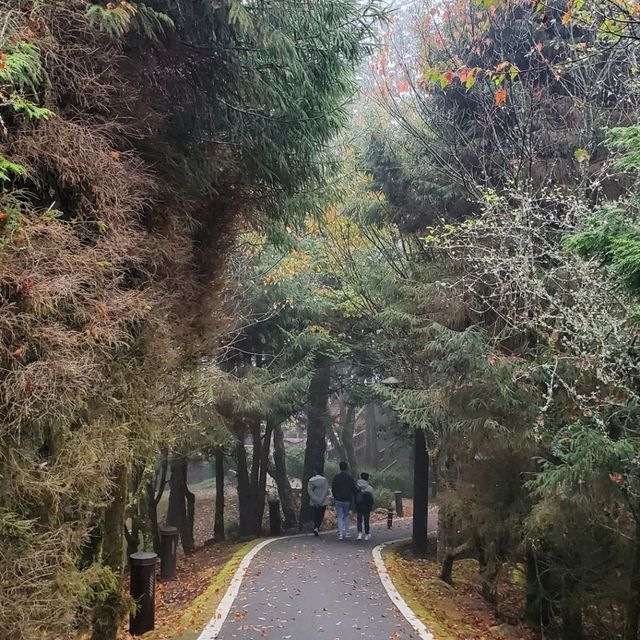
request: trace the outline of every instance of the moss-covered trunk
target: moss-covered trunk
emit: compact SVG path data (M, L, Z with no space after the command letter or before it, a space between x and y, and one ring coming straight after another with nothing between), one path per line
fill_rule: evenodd
M126 610L123 603L122 592L122 585L124 573L124 544L125 514L127 494L128 474L127 464L121 464L114 470L113 483L113 492L110 503L104 514L104 535L102 541L102 562L112 577L105 592L100 594L100 599L93 612L93 621L92 640L116 640L119 627Z
M187 483L188 459L183 455L176 455L171 459L170 466L171 474L169 482L170 491L167 515L167 525L177 527L185 555L194 552L193 526L195 503L195 495L189 491Z

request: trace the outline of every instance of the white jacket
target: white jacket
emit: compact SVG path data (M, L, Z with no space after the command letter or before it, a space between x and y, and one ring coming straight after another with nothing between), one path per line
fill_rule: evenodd
M315 475L309 479L307 488L310 499L311 506L327 506L329 503L329 487L327 479L321 475Z

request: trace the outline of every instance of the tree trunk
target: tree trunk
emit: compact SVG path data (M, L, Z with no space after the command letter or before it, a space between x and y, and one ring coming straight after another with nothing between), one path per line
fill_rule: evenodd
M365 436L366 440L365 455L366 464L373 468L377 469L378 461L377 425L376 418L375 406L372 402L365 406Z
M284 438L281 424L275 426L273 431L274 449L273 457L274 461L273 477L276 483L285 521L285 528L290 529L297 527L296 513L294 508L291 488L286 469L286 455L284 443Z
M177 455L171 459L170 465L171 475L169 482L170 490L167 517L167 525L177 527L180 537L184 553L188 554L194 552L193 527L193 516L195 497L188 489L187 482L188 458L182 455Z
M160 476L156 471L153 481L147 482L147 505L154 551L158 554L160 553L160 543L159 526L157 510L158 505L163 495L166 485L166 480L168 468L168 451L164 446L161 451L162 459L161 457Z
M327 430L327 435L332 446L336 453L335 456L338 461L342 460L346 460L347 456L343 446L339 438L336 434L334 430L333 425L329 424Z
M247 537L251 535L253 522L252 515L252 500L246 452L245 446L243 440L239 439L236 446L237 476L237 488L239 508L239 529L241 537Z
M95 608L93 612L93 619L92 640L116 640L120 624L126 611L122 596L122 585L124 573L124 536L128 473L126 465L122 464L115 470L114 479L114 491L111 501L104 514L104 533L102 549L102 562L112 573L114 578L113 587Z
M468 552L470 547L469 543L464 543L453 549L447 549L443 555L442 568L441 567L440 579L450 584L452 583L452 571L455 560Z
M563 585L562 612L562 636L563 640L584 640L584 635L581 603L575 595L575 582L572 578L568 577Z
M329 422L327 408L329 393L331 366L328 360L324 357L316 357L315 370L310 384L307 435L302 483L302 493L299 526L312 520L312 513L309 503L309 497L306 488L309 480L315 472L324 472L324 467L326 448L326 430Z
M225 536L224 509L225 505L224 488L224 450L218 447L215 451L216 492L215 512L214 531L214 542L220 542L225 540Z
M627 606L624 636L624 640L637 640L638 636L638 628L640 621L640 519L636 519L635 543L634 558L631 570L629 592L629 596L627 602Z
M427 551L428 501L429 469L429 464L425 433L422 429L415 429L414 434L414 498L413 521L412 540L413 554L419 557L426 557Z
M356 457L353 439L355 423L355 406L343 402L341 405L341 439L347 458L346 460L349 465L351 474L357 478L358 474L358 463Z
M546 572L540 570L539 564L535 553L529 548L526 554L526 593L525 616L528 621L541 628L548 626L552 618L551 603L551 590L550 585L547 585Z
M257 499L256 525L256 535L260 536L262 533L262 525L266 499L266 484L272 433L275 425L272 421L267 421L264 435L262 439L261 450L261 454L259 460L260 467L258 476Z
M503 564L495 556L492 552L487 559L486 563L480 572L482 577L481 592L484 599L492 605L496 607L498 600L497 587L498 577Z

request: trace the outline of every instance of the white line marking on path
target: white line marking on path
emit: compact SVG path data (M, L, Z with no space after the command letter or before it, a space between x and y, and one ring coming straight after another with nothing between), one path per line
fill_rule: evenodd
M252 560L264 547L276 541L301 537L310 537L310 534L304 533L287 536L268 538L253 547L244 557L236 570L229 586L211 619L196 640L216 640L239 592L243 579ZM432 635L421 636L421 640L435 640ZM336 530L321 532L321 535L335 534ZM377 548L381 548L385 545L380 545L373 550L375 560ZM408 611L413 614L404 601L398 594ZM381 559L382 569L390 582ZM381 573L377 559L376 562L379 573ZM398 607L406 618L407 616L402 609ZM408 518L399 518L396 520L403 520ZM391 595L386 585L387 592ZM391 588L395 590L391 583Z
M245 555L237 569L225 594L219 604L213 616L198 638L198 640L216 640L239 592L242 581L251 562L258 552L271 543L284 538L267 538L255 546Z
M407 538L402 540L396 540L378 545L372 551L375 564L382 583L389 597L416 632L421 640L435 640L433 635L419 618L415 614L394 586L383 561L382 552L383 548L387 545L411 539Z

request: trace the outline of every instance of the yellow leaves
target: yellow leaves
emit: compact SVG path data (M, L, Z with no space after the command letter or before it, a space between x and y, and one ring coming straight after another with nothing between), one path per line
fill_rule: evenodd
M564 13L561 20L563 25L567 25L571 20L573 16L573 12L571 9Z
M301 273L310 269L312 264L312 256L300 250L294 250L275 268L263 277L262 281L264 285L271 285L276 284L284 280L292 279Z
M326 327L318 325L312 325L308 327L309 332L321 335L328 337L330 336L330 330Z

